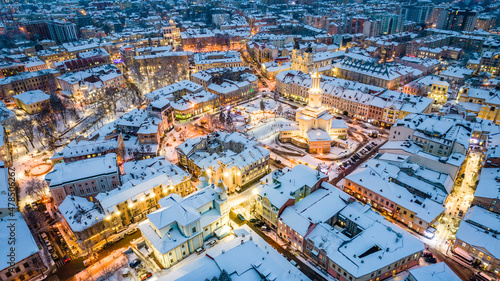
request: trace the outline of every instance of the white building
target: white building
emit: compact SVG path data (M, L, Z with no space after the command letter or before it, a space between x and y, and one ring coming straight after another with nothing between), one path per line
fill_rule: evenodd
M203 246L203 242L211 237L217 236L222 237L230 230L227 225L229 218L229 208L227 205L227 189L220 180L217 185L202 186L202 189L184 198L176 194L173 194L160 200L161 209L147 215L147 219L139 224L139 228L148 247L162 267L169 268L187 257L197 249Z

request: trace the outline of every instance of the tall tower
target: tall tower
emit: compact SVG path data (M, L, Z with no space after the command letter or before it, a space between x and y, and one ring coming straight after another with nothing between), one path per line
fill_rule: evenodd
M309 107L317 108L321 107L322 90L320 86L321 75L319 74L317 70L315 72L311 73L312 82L312 86L309 90Z

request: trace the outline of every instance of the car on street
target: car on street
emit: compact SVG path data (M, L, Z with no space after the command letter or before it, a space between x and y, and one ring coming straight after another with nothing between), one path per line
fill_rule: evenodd
M124 237L124 236L120 234L116 236L112 239L112 243L115 243L123 239Z
M252 218L251 220L250 218L250 223L254 223L258 222L258 219Z
M437 263L437 262L436 258L432 257L425 257L425 261L429 263Z
M458 217L463 217L464 213L463 210L460 210L458 214L460 216Z
M199 248L195 250L196 254L198 254L198 255L202 253L206 250L204 247L199 247Z
M139 265L141 264L141 260L139 259L134 259L133 261L129 263L129 265L131 268L135 268Z
M147 271L144 271L140 273L139 276L141 279L141 281L145 280L151 277L152 275L152 273Z
M128 230L124 233L127 235L130 235L138 231L138 228L133 228Z
M239 214L237 215L238 219L240 219L241 221L245 221L245 219L243 215Z
M207 244L208 245L212 247L217 244L218 241L214 239L214 240L209 241Z
M433 255L433 254L429 252L425 252L421 255L425 258L426 257L431 257L432 259Z

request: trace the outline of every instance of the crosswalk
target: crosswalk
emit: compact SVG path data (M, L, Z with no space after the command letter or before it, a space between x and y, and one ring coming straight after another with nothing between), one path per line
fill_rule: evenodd
M57 259L59 260L55 261L55 263L57 267L58 268L62 268L60 267L64 266L65 263L64 262L62 259Z

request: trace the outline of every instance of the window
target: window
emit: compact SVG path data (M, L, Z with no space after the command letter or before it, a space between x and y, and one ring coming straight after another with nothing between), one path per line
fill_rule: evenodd
M197 232L196 231L196 227L193 227L192 230L193 233Z
M27 262L26 261L23 265L23 266L25 269L29 267L29 263Z

